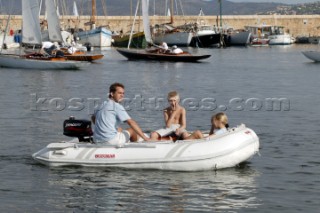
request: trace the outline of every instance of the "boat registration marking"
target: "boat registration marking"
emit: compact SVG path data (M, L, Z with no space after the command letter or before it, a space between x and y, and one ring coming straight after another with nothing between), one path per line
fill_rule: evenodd
M95 154L95 158L115 158L116 157L115 154Z

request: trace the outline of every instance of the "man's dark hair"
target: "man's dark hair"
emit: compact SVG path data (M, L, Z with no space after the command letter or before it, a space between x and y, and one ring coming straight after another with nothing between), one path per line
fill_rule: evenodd
M109 98L111 98L111 93L115 93L117 89L117 87L120 87L124 89L125 88L123 84L117 82L115 83L114 83L110 86L109 91Z

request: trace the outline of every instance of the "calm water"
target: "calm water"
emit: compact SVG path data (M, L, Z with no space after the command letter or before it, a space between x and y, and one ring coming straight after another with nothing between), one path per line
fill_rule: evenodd
M87 70L73 71L20 70L0 68L1 147L0 152L0 212L209 212L319 212L320 182L319 108L320 102L319 84L320 80L320 65L310 61L301 54L302 50L316 48L316 46L293 45L265 48L189 49L196 53L212 53L212 58L201 63L191 63L128 62L113 49L103 51L105 58L98 63L90 65ZM184 105L187 109L188 130L209 129L210 115L224 109L229 116L231 127L244 123L255 131L260 138L261 144L260 156L256 156L247 163L235 168L220 171L192 172L139 171L117 169L69 168L48 168L33 161L30 155L50 143L68 139L62 135L62 121L72 114L79 118L88 118L97 102L105 99L109 85L116 81L124 83L126 87L126 106L130 114L146 132L156 129L163 125L162 113L158 110L167 104L162 101L170 90L179 90ZM282 106L270 106L269 98L281 99Z

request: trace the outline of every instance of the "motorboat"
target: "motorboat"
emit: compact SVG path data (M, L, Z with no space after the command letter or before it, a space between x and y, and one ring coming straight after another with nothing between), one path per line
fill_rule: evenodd
M159 53L154 49L150 50L132 49L119 49L121 48L117 49L118 52L125 57L130 60L152 60L163 61L184 62L197 62L197 61L209 58L212 55L193 55L188 52L184 51L184 52L179 54L165 53Z
M303 51L302 54L309 59L314 61L316 62L320 62L320 51Z
M250 43L251 46L258 47L265 46L269 46L269 41L270 41L269 39L261 38L254 38Z
M90 121L82 120L72 120L75 118L64 121L64 134L67 135L77 137L69 141L64 141L57 143L50 143L44 148L32 155L33 159L40 163L51 167L62 166L102 167L107 168L113 167L131 169L150 169L180 171L192 171L215 170L233 167L251 158L259 152L259 139L255 132L243 124L237 127L228 129L228 131L220 135L214 135L213 137L194 140L169 140L153 142L132 142L121 146L104 143L92 143L90 138L92 133ZM83 129L82 133L79 129Z
M261 25L245 26L245 29L251 32L251 40L253 40L258 39L255 41L267 41L268 39L268 45L289 45L294 43L295 39L289 34L284 32L284 27L282 26L268 25L263 24ZM268 46L266 45L258 45L257 43L257 46Z

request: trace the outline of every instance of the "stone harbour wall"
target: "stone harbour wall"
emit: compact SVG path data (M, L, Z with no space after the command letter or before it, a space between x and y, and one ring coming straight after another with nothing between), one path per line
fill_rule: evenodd
M250 15L228 16L222 16L222 27L229 27L235 29L243 29L244 26L251 25L265 24L272 25L284 26L286 32L290 33L293 37L302 36L320 36L320 15ZM121 31L126 32L130 31L134 18L130 16L98 16L96 19L96 26L108 26L113 31ZM174 26L182 25L186 23L192 23L196 22L206 24L220 26L220 16L203 16L199 18L198 16L176 16L174 19ZM89 22L91 16L83 16L79 18L72 16L60 16L61 23L61 27L65 29L78 27L84 29L89 29L89 26L85 26L85 23ZM21 29L22 16L11 16L9 29L16 30ZM162 16L150 16L150 21L151 25L165 23L170 23L170 17ZM134 31L143 31L142 20L141 16L136 18ZM7 15L0 15L0 27L3 32L5 29L8 17ZM44 29L47 27L43 23L42 28ZM40 17L42 21L45 17Z

